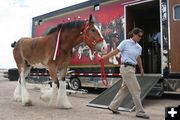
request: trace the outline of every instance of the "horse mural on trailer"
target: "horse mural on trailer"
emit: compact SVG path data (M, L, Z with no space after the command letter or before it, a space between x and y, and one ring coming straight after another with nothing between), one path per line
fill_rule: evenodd
M61 108L65 108L67 109L72 108L72 105L68 99L66 92L66 85L65 78L69 62L72 55L72 48L79 44L84 42L86 44L94 51L100 52L102 54L107 54L107 46L105 41L100 31L93 21L92 15L90 15L88 20L84 20L80 21L80 20L70 22L62 24L60 24L49 32L46 36L34 38L22 38L18 41L13 43L11 47L14 47L13 52L14 57L18 70L20 76L18 80L17 86L14 92L14 100L20 102L25 106L29 106L33 104L29 93L26 87L25 77L29 74L32 67L43 68L47 68L51 77L53 81L52 89L49 90L43 93L40 98L44 101L48 102L51 105L56 104L57 107ZM56 49L58 45L58 52ZM57 53L56 57L54 55Z

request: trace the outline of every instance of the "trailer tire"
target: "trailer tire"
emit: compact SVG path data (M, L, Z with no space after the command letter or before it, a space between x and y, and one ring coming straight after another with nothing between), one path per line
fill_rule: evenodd
M77 90L81 88L81 83L79 79L77 78L71 78L70 83L70 89L75 90Z

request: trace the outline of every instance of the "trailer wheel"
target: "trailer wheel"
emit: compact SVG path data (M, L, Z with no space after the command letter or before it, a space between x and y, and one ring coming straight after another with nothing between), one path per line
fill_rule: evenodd
M81 88L81 83L79 79L77 78L72 78L70 81L70 88L73 90L77 90Z

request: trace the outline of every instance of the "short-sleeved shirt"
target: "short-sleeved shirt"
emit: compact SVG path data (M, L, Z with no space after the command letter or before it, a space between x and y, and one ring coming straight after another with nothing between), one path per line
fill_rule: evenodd
M128 40L124 40L118 45L117 49L120 51L121 55L121 63L125 63L129 62L128 63L136 65L137 63L137 58L140 54L141 56L142 48L138 43L131 39L126 39Z

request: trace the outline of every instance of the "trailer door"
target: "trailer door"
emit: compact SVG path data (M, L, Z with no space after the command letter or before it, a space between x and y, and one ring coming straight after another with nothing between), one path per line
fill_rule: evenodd
M169 51L170 53L170 64L169 62L170 68L170 72L173 73L180 73L180 56L179 52L180 48L179 50L180 44L180 33L179 35L180 31L180 0L169 0L169 14L170 24L170 28L169 33L170 31L170 47L169 45L170 49Z
M156 40L156 39L153 38L161 32L160 27L161 26L160 21L160 11L159 2L158 0L152 1L145 1L147 0L131 4L126 5L125 8L126 14L125 12L126 20L126 37L128 37L128 34L130 30L131 30L135 27L139 27L144 30L144 34L142 39L139 43L142 47L142 56L141 56L143 63L144 68L144 72L147 74L160 74L162 73L161 68L161 39ZM137 73L139 73L138 69L137 68Z

